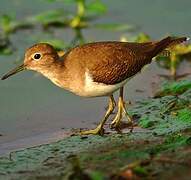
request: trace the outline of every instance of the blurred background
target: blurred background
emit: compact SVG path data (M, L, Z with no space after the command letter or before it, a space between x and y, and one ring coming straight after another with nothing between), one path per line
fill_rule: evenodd
M151 40L158 40L168 35L177 36L191 36L191 13L190 9L191 5L191 1L185 0L144 0L140 1L136 0L108 0L35 0L31 1L27 0L1 0L0 13L0 77L14 67L22 63L25 49L36 43L43 42L47 42L53 45L58 51L62 50L66 51L73 46L89 42L111 40L145 42ZM50 141L61 138L72 128L94 128L103 114L107 98L96 98L88 99L79 97L57 87L44 77L35 72L27 71L14 76L5 81L0 81L0 153L19 148ZM190 57L191 45L180 45L172 49L172 54L168 57L157 57L157 61L155 61L140 74L139 74L126 85L126 99L133 103L143 98L152 97L157 90L158 85L163 81L170 79L177 80L180 78L188 77L191 69Z

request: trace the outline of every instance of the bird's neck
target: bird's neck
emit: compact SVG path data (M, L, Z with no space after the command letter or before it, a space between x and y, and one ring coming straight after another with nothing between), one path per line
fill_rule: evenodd
M39 72L49 79L55 84L60 87L65 88L67 88L68 80L68 73L67 69L64 65L63 62L58 60L59 61L57 61L49 66L48 68L43 68L38 70Z

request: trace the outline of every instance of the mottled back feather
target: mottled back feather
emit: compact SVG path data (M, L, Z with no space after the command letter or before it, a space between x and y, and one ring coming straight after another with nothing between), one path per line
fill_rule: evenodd
M139 72L144 65L151 63L153 57L164 50L172 41L175 45L175 40L170 37L169 37L157 42L138 43L120 42L101 42L91 43L76 47L72 49L67 53L65 55L64 59L66 66L69 64L74 63L76 67L82 69L89 72L95 82L107 84L111 84L110 85L119 83L124 80L133 76ZM180 42L184 41L182 39L176 42Z

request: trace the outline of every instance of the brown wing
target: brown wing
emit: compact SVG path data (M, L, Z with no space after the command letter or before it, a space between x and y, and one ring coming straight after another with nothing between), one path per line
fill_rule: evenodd
M106 84L115 84L120 82L134 75L141 70L144 65L151 62L151 58L147 56L145 52L147 51L151 44L152 43L137 44L139 43L131 43L111 42L102 42L96 43L89 44L76 48L73 53L78 52L77 54L79 55L81 64L87 69L88 69L93 78L94 81Z
M92 76L94 81L106 84L115 84L120 82L126 79L131 77L141 70L143 66L151 62L152 58L164 50L168 46L173 44L177 44L187 40L185 37L181 38L177 38L167 37L160 41L144 43L139 43L117 42L99 42L87 44L72 49L64 55L65 57L65 64L69 63L71 67L76 68L73 72L77 72L77 68L78 69L82 70L80 72L88 70Z

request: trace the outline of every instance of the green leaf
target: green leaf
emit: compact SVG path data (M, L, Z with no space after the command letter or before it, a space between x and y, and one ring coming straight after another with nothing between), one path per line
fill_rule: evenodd
M56 22L64 23L66 18L67 18L68 13L62 10L54 10L50 11L44 12L34 16L27 19L27 22L34 23L32 24L40 23L44 25L45 25Z
M5 48L0 48L0 55L9 55L13 53L11 49L7 47Z
M9 15L3 15L2 17L1 15L0 21L1 27L4 35L8 35L7 34L15 32L16 30L28 28L32 27L30 23L23 21L16 21L14 17Z
M13 18L14 17L12 17L9 15L5 15L7 14L3 15L2 14L0 21L1 27L3 31L3 33L7 33L11 31L12 31L11 23Z
M100 15L105 13L107 9L105 5L99 0L95 1L94 1L86 5L86 9L87 13L92 14Z
M3 33L1 33L0 36L0 54L3 55L8 55L12 53L12 50L10 46L10 42L7 36Z

